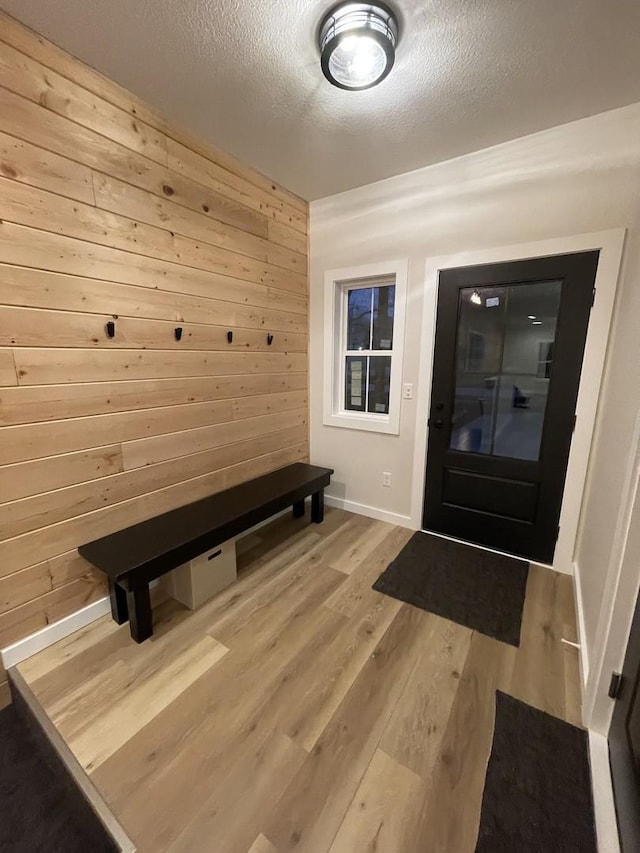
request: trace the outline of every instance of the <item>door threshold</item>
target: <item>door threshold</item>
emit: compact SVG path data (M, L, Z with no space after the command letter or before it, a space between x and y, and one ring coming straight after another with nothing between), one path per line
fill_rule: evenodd
M552 564L543 563L538 561L528 559L524 557L507 552L481 545L477 543L467 541L441 533L421 528L421 532L454 542L472 547L495 554L521 560L530 564L553 570L555 570Z

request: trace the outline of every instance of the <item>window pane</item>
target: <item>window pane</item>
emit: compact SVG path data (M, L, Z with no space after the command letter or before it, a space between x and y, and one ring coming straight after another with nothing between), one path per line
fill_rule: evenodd
M379 287L374 288L373 338L372 345L372 350L390 350L393 346L393 325L395 294L395 285Z
M536 461L539 457L541 440L552 368L556 322L559 309L562 282L552 281L474 289L464 287L460 292L454 413L450 445L452 449Z
M372 287L348 290L347 346L347 350L370 350L371 332L371 315Z
M368 412L378 414L389 414L389 397L391 365L391 356L371 356L369 366L368 399Z
M346 356L345 383L345 409L352 411L365 411L367 371L368 357Z

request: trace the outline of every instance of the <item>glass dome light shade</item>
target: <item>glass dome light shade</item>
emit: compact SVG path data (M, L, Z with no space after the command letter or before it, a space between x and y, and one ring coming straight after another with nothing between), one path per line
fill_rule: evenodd
M335 7L324 19L320 31L321 66L324 74L333 85L347 90L360 90L370 88L385 78L393 67L398 31L397 22L392 12L385 5L348 2Z

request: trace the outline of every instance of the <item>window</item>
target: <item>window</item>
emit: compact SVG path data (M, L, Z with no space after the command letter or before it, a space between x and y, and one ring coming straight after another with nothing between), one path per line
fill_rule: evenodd
M345 368L345 410L388 415L392 356L393 344L393 330L395 295L395 279L388 282L353 286L346 284L343 291L347 309L343 311L346 328L343 335L345 346L343 353Z
M537 377L542 378L549 379L551 375L551 369L553 360L554 344L554 340L550 341L538 341Z
M406 263L374 265L353 270L336 271L327 275L327 333L325 368L325 424L394 433L399 432L400 385L402 373L402 337L404 329L404 294L406 287Z
M466 372L473 373L483 372L485 361L485 355L486 349L484 334L470 329L467 334L466 364L465 366Z

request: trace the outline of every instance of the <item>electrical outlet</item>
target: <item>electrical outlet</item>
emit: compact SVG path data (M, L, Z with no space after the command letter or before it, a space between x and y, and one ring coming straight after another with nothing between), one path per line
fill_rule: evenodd
M382 485L385 487L391 487L391 476L392 476L390 472L383 472L382 477Z
M413 399L413 383L405 383L403 386L403 398L408 400Z

